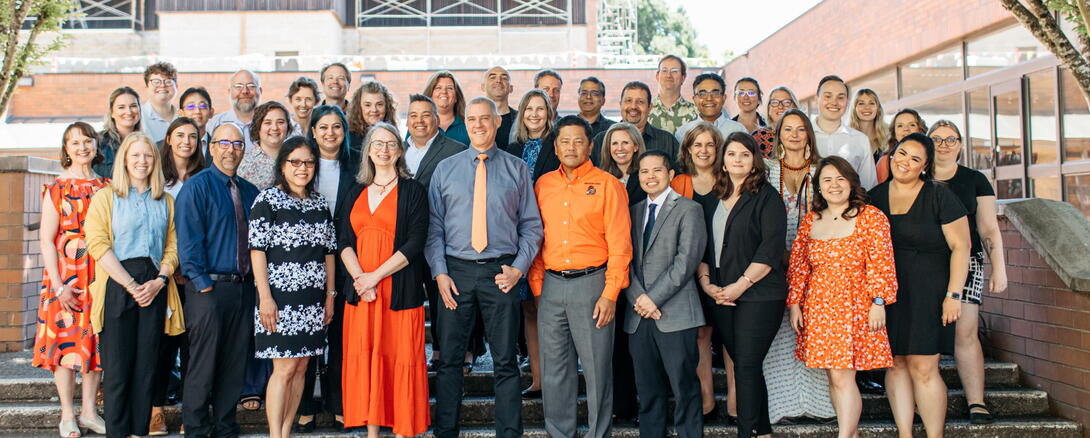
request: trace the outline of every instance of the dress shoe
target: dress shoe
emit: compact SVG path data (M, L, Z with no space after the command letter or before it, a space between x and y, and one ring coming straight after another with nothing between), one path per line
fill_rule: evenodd
M168 434L168 430L165 421L162 408L153 408L149 426L149 436L164 436Z
M306 423L296 423L291 430L295 433L310 433L314 431L316 427L316 421L317 420L313 419Z
M541 389L532 390L528 388L522 391L522 398L526 400L537 399L542 399L542 393Z
M861 372L856 374L856 381L859 388L860 392L868 394L884 394L885 390L884 386L872 372Z

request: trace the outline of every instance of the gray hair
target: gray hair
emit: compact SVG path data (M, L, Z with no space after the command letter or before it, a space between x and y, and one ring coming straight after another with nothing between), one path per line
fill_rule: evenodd
M766 111L765 116L771 120L770 112L771 96L778 91L783 91L788 94L790 99L794 102L794 105L797 109L799 106L799 102L797 98L795 93L789 87L785 86L778 86L771 90L768 95L768 103L766 103Z
M375 172L376 174L374 163L370 160L369 152L374 134L380 130L384 130L390 133L395 139L397 143L397 148L400 154L394 165L399 178L403 178L408 179L413 177L408 170L404 155L404 144L400 135L396 127L390 123L382 122L378 122L369 128L361 146L361 160L358 172L356 178L357 182L364 185L370 185L374 180Z
M487 104L493 117L498 117L499 115L497 106L495 102L488 98L483 96L478 96L468 101L466 105L467 109L470 106L478 104Z
M231 82L236 75L243 72L250 74L253 79L255 85L259 88L261 87L261 81L259 75L251 70L247 69L240 69L234 73L228 78L229 82L228 86L230 87L234 85Z

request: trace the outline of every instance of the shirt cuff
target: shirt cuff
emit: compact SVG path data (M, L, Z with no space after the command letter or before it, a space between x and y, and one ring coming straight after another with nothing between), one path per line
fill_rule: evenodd
M602 292L601 297L606 298L612 301L616 302L618 296L620 292L620 288L614 286L606 285Z
M213 286L214 282L213 282L208 274L201 274L191 280L194 283L195 291L199 292L203 290Z

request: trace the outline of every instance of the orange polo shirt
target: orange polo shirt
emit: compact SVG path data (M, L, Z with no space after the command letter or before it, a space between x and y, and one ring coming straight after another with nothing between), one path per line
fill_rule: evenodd
M542 175L534 186L544 229L544 242L528 273L528 282L534 295L539 297L546 270L564 271L606 265L605 282L602 296L615 301L620 291L628 285L632 249L629 208L626 189L615 176L594 167L589 160L575 169L571 179L562 166L556 170Z

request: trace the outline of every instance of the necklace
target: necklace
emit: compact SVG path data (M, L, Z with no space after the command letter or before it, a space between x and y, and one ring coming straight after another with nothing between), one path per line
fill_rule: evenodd
M781 167L793 171L800 171L804 170L809 169L811 163L811 159L806 159L805 163L798 167L793 167L787 164L784 159L780 159Z
M372 184L379 186L381 189L379 193L380 196L385 194L387 192L387 188L396 181L397 181L397 176L395 173L395 175L390 181L385 184L380 184L375 181L372 181Z

